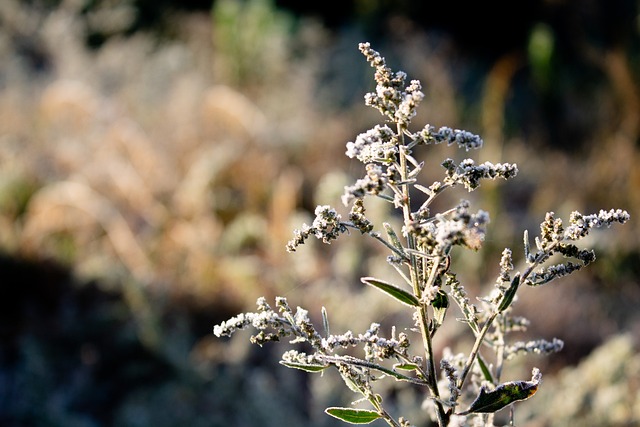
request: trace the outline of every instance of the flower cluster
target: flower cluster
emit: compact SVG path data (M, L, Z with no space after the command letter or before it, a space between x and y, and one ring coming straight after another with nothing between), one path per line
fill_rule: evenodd
M379 195L385 190L387 185L389 182L389 176L388 172L393 169L389 168L385 171L380 165L372 163L366 164L366 174L364 178L358 179L354 185L350 186L345 186L345 192L342 197L342 201L345 206L348 206L352 201L363 198L367 195Z
M281 318L275 313L271 311L263 311L256 313L241 313L238 315L214 327L214 334L218 337L227 336L231 336L235 331L243 329L249 326L252 326L257 329L262 330L268 327L271 327L278 330L283 330L285 325L281 322Z
M315 210L315 218L311 225L303 224L302 229L298 229L294 230L294 238L288 242L286 248L288 252L294 252L298 246L304 243L309 236L314 235L317 239L321 240L325 243L329 243L333 240L337 239L339 235L347 231L346 225L341 220L341 215L334 209L327 205L322 206L317 206Z
M489 216L487 212L481 210L474 214L469 212L470 203L463 199L450 215L438 214L433 218L425 221L411 223L404 233L416 236L419 245L423 251L432 255L448 255L452 246L461 245L476 250L480 247L485 235L485 227L489 222Z
M216 337L230 336L237 331L252 326L261 332L257 335L252 337L252 341L261 345L268 341L279 341L280 338L289 334L289 330L291 326L291 322L272 310L264 297L259 297L257 303L258 311L254 313L242 313L218 325L214 326L213 333ZM264 334L265 329L271 329L277 331L274 333Z
M375 108L395 126L378 125L347 143L346 155L365 164L365 176L346 188L341 201L351 207L347 222L329 205L317 206L312 225L303 224L286 247L291 253L311 236L329 244L351 228L381 243L392 253L386 259L398 273L399 284L364 276L361 281L411 309L415 328L397 334L393 326L390 338L380 336L381 325L374 321L365 333L330 334L327 311L322 309L324 335L316 331L306 310L299 308L294 312L283 298L276 298L276 310L271 309L263 298L259 299L257 312L240 314L214 327L216 336L229 336L236 330L252 327L260 331L250 340L257 344L289 338L291 343L307 344L309 354L297 349L283 353L281 364L312 373L335 367L348 388L370 403L373 409L327 408L328 414L347 422L362 424L381 418L392 427L411 427L411 423L403 417L394 418L383 406L383 399L373 390L379 374L429 389L424 402L439 427L492 422L489 414L534 395L540 383L541 373L534 368L531 381L500 382L504 362L522 354L547 354L561 350L564 344L556 338L511 342L510 333L526 331L529 321L512 313L520 285L537 286L574 272L595 260L594 251L577 247L577 241L585 237L591 229L629 221L629 214L622 210L601 211L592 215L572 213L567 227L551 212L546 215L535 241L535 250L531 250L528 233L524 233L524 266L520 270L515 267L513 251L507 247L502 253L498 274L488 296L475 298L480 308L474 304L452 269L452 248L459 245L477 251L484 240L489 214L482 210L471 212L469 201L463 200L455 206L434 214L432 203L443 191L461 186L473 192L484 179L512 179L519 171L515 164L485 162L477 165L472 159L443 161L446 177L427 186L419 185L418 178L425 165L414 158L411 150L434 144L456 145L465 150L480 148L484 141L478 136L468 131L427 125L415 134L407 128L424 96L419 82L414 80L405 86L407 75L402 72L392 72L381 55L364 42L358 46L375 71L376 91L365 95L366 104ZM451 300L457 304L462 314L461 321L469 326L473 343L468 354L445 351L439 362L432 341L443 323ZM402 232L397 234L390 222L382 222L383 234L365 214L364 201L365 197L376 197L388 202L402 220ZM420 334L421 353L415 355L408 336L412 333ZM474 397L469 409L459 412L461 402ZM416 192L421 192L421 205L416 209L413 197ZM556 254L564 259L560 262L550 259Z
M458 165L451 159L447 159L441 164L446 170L445 184L453 185L462 185L470 191L475 190L479 185L481 179L494 179L498 178L509 179L515 177L518 172L516 164L502 163L493 164L488 161L480 165L476 165L472 159L465 159Z
M570 274L582 268L585 265L571 262L570 260L564 263L541 267L537 271L533 271L527 280L527 284L531 286L536 286L548 283L553 280Z
M570 215L570 224L565 231L565 238L569 240L577 240L587 235L590 229L594 228L609 227L614 223L624 223L630 219L628 212L620 209L614 210L613 209L608 211L600 210L598 214L583 215L575 211Z
M371 327L363 334L355 335L350 331L340 335L331 335L322 339L322 347L327 352L332 352L337 348L355 347L361 344L365 344L365 358L370 361L378 359L381 360L388 359L396 355L402 355L406 356L406 351L410 344L408 337L405 333L400 333L397 338L384 338L379 336L380 328L380 324L376 323L372 323Z
M429 144L436 144L445 143L449 145L457 144L460 148L464 148L467 151L474 149L478 149L482 147L483 141L481 137L468 131L450 128L445 126L441 127L436 131L434 126L427 124L422 130L413 135L413 139L416 143Z
M296 350L288 350L282 355L281 359L284 364L291 364L303 366L324 366L325 364L318 355L314 353L310 355Z
M405 87L406 74L401 71L395 73L387 66L383 57L377 52L371 48L369 43L360 43L359 48L371 65L375 70L376 91L365 95L365 104L373 107L377 109L384 115L388 117L392 122L397 123L406 129L411 120L416 114L417 107L424 97L420 82L416 80L412 80L409 85Z
M447 402L450 406L455 406L461 393L461 389L457 386L458 380L458 372L464 365L465 358L464 354L460 353L456 355L451 354L450 348L445 348L445 351L440 363L444 380L446 380L447 386L449 393L449 398Z
M355 142L347 142L347 148L346 155L351 158L356 158L365 164L373 162L391 163L396 160L398 149L395 133L387 126L376 125L374 128L362 133L356 137Z
M518 355L531 353L545 355L561 351L564 346L564 342L554 337L551 342L541 339L529 341L527 342L519 341L505 348L505 356L506 360L510 360Z
M230 336L235 332L251 326L261 332L251 338L252 343L261 345L270 341L278 341L283 337L290 335L296 328L296 324L301 324L308 321L308 316L306 310L299 309L295 316L291 316L291 311L285 299L279 297L276 301L277 305L284 316L272 310L264 297L260 297L257 301L258 310L255 312L242 313L214 327L214 335L219 337L226 336ZM268 330L276 331L274 332L264 332Z
M514 268L512 256L512 250L509 248L505 248L502 253L500 264L500 271L498 279L498 284L502 284L510 282L511 280L510 272L513 271Z
M370 220L365 216L365 211L363 199L359 198L355 202L352 206L349 216L352 225L357 229L363 234L372 232L374 226Z
M547 283L555 279L572 273L595 261L595 254L593 250L581 249L572 242L579 240L587 235L592 228L608 227L617 222L623 224L631 218L627 211L619 210L601 211L597 214L583 215L575 210L570 216L570 224L565 230L562 219L556 218L553 212L548 212L540 226L540 236L535 238L535 242L537 251L531 252L529 245L528 232L524 234L525 257L530 267L526 281L528 285L535 286ZM560 253L564 258L571 258L576 259L578 263L568 260L562 263L551 265L542 265L556 253Z

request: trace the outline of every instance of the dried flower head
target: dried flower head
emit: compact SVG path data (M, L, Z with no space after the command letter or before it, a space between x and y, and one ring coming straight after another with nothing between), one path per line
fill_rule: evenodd
M410 421L402 417L395 418L385 407L386 403L376 391L377 381L384 377L426 388L425 407L440 427L486 425L487 415L530 397L537 391L541 381L541 372L534 367L530 381L500 382L505 363L518 355L554 353L561 350L564 344L560 339L511 340L511 332L525 332L530 321L514 314L517 293L522 284L536 287L577 271L595 260L594 251L577 246L591 229L629 221L629 214L622 210L601 211L593 216L572 212L567 226L550 211L540 225L540 235L535 238L535 250L531 250L528 233L524 233L524 268L516 268L512 249L503 250L495 283L486 297L471 299L451 268L454 245L478 251L484 241L489 214L482 210L472 211L468 200L463 200L448 209L434 213L432 203L442 192L461 186L470 192L476 190L484 179L510 179L518 175L516 164L447 160L441 163L445 170L445 179L423 186L418 182L426 162L418 162L411 152L433 144L446 143L467 150L480 148L484 142L479 136L467 131L427 125L413 134L408 127L424 97L420 83L412 79L406 86L407 74L391 71L382 56L367 43L361 43L359 48L375 71L376 90L365 95L365 104L377 109L392 125L378 124L346 144L346 155L364 163L364 176L345 188L342 201L350 210L347 221L328 205L318 206L312 223L294 231L294 237L287 245L287 251L294 251L311 236L328 244L352 228L382 244L391 253L386 259L398 274L396 283L364 276L361 283L375 288L412 311L413 329L399 333L392 327L390 336L383 336L381 323L375 322L364 332L330 333L328 313L322 308L324 335L316 330L307 311L299 307L294 313L284 298L277 298L275 311L261 297L256 313L243 313L213 327L216 336L227 336L239 329L253 327L259 331L250 340L260 345L285 338L306 348L296 348L283 353L281 364L313 373L335 368L348 388L370 404L371 409L328 408L325 413L349 423L367 423L380 418L393 427L411 427ZM438 363L433 343L453 300L463 316L458 319L470 327L473 344L467 353L452 354L447 349ZM401 233L396 232L390 221L377 226L365 214L365 200L368 196L385 200L402 220ZM425 199L417 209L412 200L416 193ZM466 400L468 409L462 412L458 409ZM410 340L410 334L418 334L420 339Z

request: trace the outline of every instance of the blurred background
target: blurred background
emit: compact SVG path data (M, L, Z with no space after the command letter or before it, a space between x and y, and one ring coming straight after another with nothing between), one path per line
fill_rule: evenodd
M454 266L472 299L487 292L494 281L502 248L511 246L517 260L522 258L522 230L528 229L533 239L547 210L567 219L572 210L591 213L616 207L630 211L630 223L593 233L584 245L596 249L598 260L583 271L538 289L523 289L515 310L532 321L532 326L512 339L561 338L566 349L549 357L521 357L506 367L502 380L528 379L533 365L543 369L544 382L536 397L515 407L517 426L640 426L640 259L639 255L640 173L640 3L636 0L417 1L343 0L338 8L329 2L256 0L175 1L169 0L2 0L0 14L0 426L204 426L342 426L322 412L326 406L347 404L355 398L334 373L312 376L276 364L287 345L250 346L248 331L225 340L213 337L212 326L254 306L257 297L283 295L319 320L321 306L327 307L334 332L366 330L372 321L409 328L411 320L399 306L360 284L362 274L393 278L382 259L385 251L354 233L327 247L310 242L293 255L283 250L295 227L311 220L315 204L339 205L343 187L363 174L362 166L344 156L345 143L382 120L377 112L363 105L363 94L374 87L372 72L356 45L369 40L391 67L422 81L426 98L413 124L464 128L485 138L483 150L461 154L451 147L433 147L415 154L427 163L423 185L443 176L439 163L446 157L518 163L520 175L509 183L486 183L471 195L460 189L440 201L444 208L464 197L492 215L486 243L478 253L458 251ZM418 390L385 380L380 383L394 411L418 425L430 425ZM469 352L470 336L450 318L436 351ZM387 218L387 206L368 203L371 218Z

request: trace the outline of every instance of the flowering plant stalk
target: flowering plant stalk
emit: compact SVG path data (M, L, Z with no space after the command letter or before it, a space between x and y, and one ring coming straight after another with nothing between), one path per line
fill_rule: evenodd
M508 343L507 333L526 328L528 321L511 313L519 286L539 286L576 271L595 260L594 251L579 248L576 243L592 229L629 221L629 213L619 209L584 215L574 211L566 225L551 212L546 215L532 249L526 230L524 234L524 267L518 270L514 266L512 250L503 250L498 277L490 294L473 303L450 268L452 248L457 245L477 251L482 244L489 215L481 210L473 212L465 199L444 212L432 213L432 202L445 191L460 186L472 192L486 179L512 179L518 172L516 164L445 160L443 179L425 187L417 181L424 166L411 153L428 145L444 143L468 150L481 148L483 142L480 137L466 131L428 125L415 133L408 128L424 95L419 80L407 82L405 72L394 72L387 66L383 57L364 42L358 47L375 71L376 91L365 95L366 105L377 108L387 122L361 134L347 145L346 155L364 163L366 174L346 188L341 201L351 210L346 220L331 206L317 206L312 225L303 224L286 247L291 253L312 236L328 244L352 228L372 238L389 249L388 264L398 272L398 284L371 277L362 277L362 282L377 289L406 306L412 314L420 340L418 344L410 343L409 334L393 329L389 337L382 336L379 324L375 323L364 333L331 334L326 309L322 309L323 328L321 333L311 322L307 311L299 307L294 312L285 298L277 297L273 309L263 297L257 301L257 312L240 314L214 327L215 336L229 336L235 331L251 326L259 331L250 341L260 345L287 337L294 343L307 343L308 352L289 350L282 355L281 365L314 373L335 367L349 388L370 404L370 410L347 407L328 407L325 412L348 423L363 424L380 418L392 427L407 427L412 425L408 419L390 413L381 395L375 392L376 381L385 376L423 388L425 399L438 426L465 425L473 419L485 425L492 425L491 414L518 401L532 397L541 382L541 372L533 367L531 380L499 382L504 363L520 353L548 354L562 349L564 343L559 339ZM436 360L433 342L452 302L458 306L475 340L467 355L445 352L440 361ZM368 196L385 199L403 216L402 230L395 230L387 223L376 226L366 217L364 201ZM346 352L354 346L363 348L360 358ZM490 364L483 353L493 352ZM552 257L561 254L561 261L554 263ZM422 204L414 210L419 195Z

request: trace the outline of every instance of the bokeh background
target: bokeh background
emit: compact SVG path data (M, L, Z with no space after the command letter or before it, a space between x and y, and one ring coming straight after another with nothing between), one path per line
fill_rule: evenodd
M357 49L358 42L370 41L392 67L422 81L427 97L413 123L462 128L484 136L483 150L459 154L454 148L436 147L415 154L427 163L424 185L441 177L440 162L446 156L519 163L520 175L509 183L485 183L477 193L455 192L441 206L466 198L492 215L486 243L478 253L458 252L454 265L471 296L482 295L494 280L502 247L511 247L520 259L523 228L534 235L547 210L567 219L572 210L628 209L632 222L593 234L585 244L595 249L599 259L586 270L538 289L524 289L515 310L532 321L531 328L513 339L561 338L566 349L548 358L524 357L507 366L503 380L528 379L532 365L542 368L545 380L536 397L516 407L517 426L640 426L640 259L639 255L640 159L640 13L638 0L415 1L345 0L339 3L266 0L162 1L136 0L3 0L0 5L0 414L1 426L155 426L342 426L322 412L326 406L346 404L354 398L335 375L311 376L276 364L286 345L251 347L246 332L225 340L213 337L212 326L241 311L252 310L258 296L283 295L318 319L321 306L327 307L334 331L364 331L372 321L409 328L411 321L401 307L359 284L360 275L389 276L382 249L353 234L328 247L311 242L292 255L283 250L294 228L310 220L316 203L338 205L343 186L363 174L360 166L344 156L345 143L380 121L379 113L364 106L362 95L373 87L372 72ZM418 425L429 425L419 390L384 381L380 382L394 411ZM470 344L468 334L451 320L436 348L467 352ZM369 213L379 220L389 215L386 205L371 203Z

